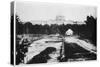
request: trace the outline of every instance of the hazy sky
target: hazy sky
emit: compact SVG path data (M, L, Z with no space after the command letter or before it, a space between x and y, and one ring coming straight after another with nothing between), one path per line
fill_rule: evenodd
M72 5L64 4L50 3L44 3L30 2L26 1L28 2L16 2L16 11L22 21L26 21L37 20L43 20L56 19L54 18L58 15L62 15L65 16L66 20L83 21L86 19L86 16L91 15L95 17L96 17L96 7L77 5Z

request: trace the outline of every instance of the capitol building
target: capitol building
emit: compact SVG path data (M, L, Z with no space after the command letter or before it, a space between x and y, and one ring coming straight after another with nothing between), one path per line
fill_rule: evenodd
M86 24L85 22L79 21L68 20L64 17L66 16L58 15L57 15L55 19L45 20L33 20L31 21L33 25L36 24L43 24L41 25L49 24L47 25L55 24L59 25L63 24L67 25L65 24L72 24L70 25L77 24L79 25Z

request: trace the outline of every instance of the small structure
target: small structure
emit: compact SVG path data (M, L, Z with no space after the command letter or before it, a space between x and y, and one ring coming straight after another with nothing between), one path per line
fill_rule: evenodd
M72 29L68 29L65 33L65 35L69 35L69 36L73 35L73 33Z

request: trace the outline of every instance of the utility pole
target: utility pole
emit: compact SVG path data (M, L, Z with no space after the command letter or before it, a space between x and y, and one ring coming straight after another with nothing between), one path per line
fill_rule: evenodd
M62 39L62 44L60 53L61 57L60 59L63 59L64 57L64 37L65 36L61 35Z

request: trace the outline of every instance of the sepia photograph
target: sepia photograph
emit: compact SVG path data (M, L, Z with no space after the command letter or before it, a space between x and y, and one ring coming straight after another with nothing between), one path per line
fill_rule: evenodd
M97 58L97 32L96 34L97 26L97 8L98 7L94 6L78 5L74 4L53 3L43 2L39 2L21 1L23 2L18 1L17 3L17 0L15 4L13 4L17 7L14 7L15 11L14 15L11 15L11 21L15 20L15 44L15 51L12 51L13 56L15 53L15 64L18 65L39 64L46 63L44 64L53 63L73 62L84 61L89 61L96 60ZM15 19L14 18L15 16Z

